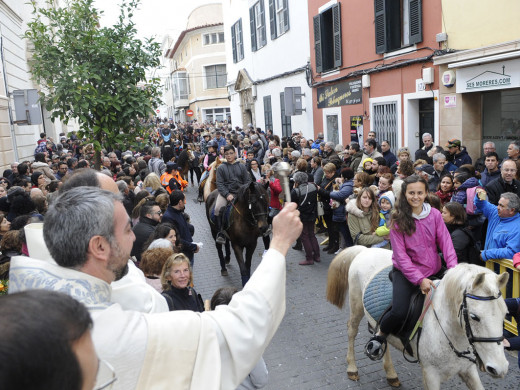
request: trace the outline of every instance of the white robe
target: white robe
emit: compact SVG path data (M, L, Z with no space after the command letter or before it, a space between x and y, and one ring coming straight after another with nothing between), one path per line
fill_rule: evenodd
M111 286L102 280L81 272L61 267L51 263L25 257L13 257L11 264L9 293L32 289L47 289L66 293L84 303L88 308L94 320L93 339L99 357L113 364L118 378L115 384L115 389L183 389L198 390L235 389L251 371L261 357L277 329L285 313L285 257L275 249L270 249L243 290L235 295L228 306L219 306L216 311L200 313L183 311L149 314L123 309L120 304L111 302Z

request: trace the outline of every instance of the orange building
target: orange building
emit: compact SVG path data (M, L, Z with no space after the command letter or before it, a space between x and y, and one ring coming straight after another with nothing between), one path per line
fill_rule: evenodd
M314 123L314 136L323 131L326 140L345 145L353 141L364 142L369 131L376 131L378 141L388 140L394 153L400 146L408 146L413 151L422 146L421 136L425 133L432 134L437 145L439 138L439 104L438 71L433 64L433 57L442 53L440 49L443 39L441 20L441 0L403 0L399 2L388 0L331 0L308 0L309 13Z

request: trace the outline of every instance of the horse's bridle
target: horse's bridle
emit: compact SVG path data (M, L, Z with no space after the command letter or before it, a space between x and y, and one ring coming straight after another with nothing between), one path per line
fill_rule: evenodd
M267 212L255 213L252 212L252 206L254 202L251 201L251 198L249 193L247 200L248 208L249 212L247 216L244 216L244 219L252 226L257 226L258 222L257 218L263 216L268 215L268 213ZM235 203L233 203L233 207L237 212L240 216L241 215L240 211L238 209L235 205ZM263 195L259 195L259 199L263 199ZM250 214L251 218L247 218Z
M476 364L478 363L482 363L474 344L478 342L485 343L495 342L498 344L504 340L504 336L502 335L498 337L475 337L470 324L470 318L475 321L480 321L480 318L474 314L470 313L467 307L467 298L482 301L490 301L498 299L502 296L500 291L496 296L479 296L467 293L465 289L463 296L463 300L460 306L458 314L462 328L462 320L464 320L464 326L466 334L471 350L471 352L469 347L464 351L458 351L446 334L440 323L439 319L432 304L432 308L438 323L445 336L448 341L449 345L452 350L458 357L467 359ZM468 356L472 353L475 357Z

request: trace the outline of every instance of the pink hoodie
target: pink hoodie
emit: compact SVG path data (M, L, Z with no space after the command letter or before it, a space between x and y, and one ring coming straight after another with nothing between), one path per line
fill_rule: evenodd
M457 259L452 240L443 220L440 212L435 208L431 208L429 215L422 219L415 219L416 231L410 237L392 228L390 234L390 239L393 252L392 258L394 267L400 270L411 283L419 286L423 279L435 274L441 269L441 259L437 251L437 246L441 250L448 268L454 268L457 264Z

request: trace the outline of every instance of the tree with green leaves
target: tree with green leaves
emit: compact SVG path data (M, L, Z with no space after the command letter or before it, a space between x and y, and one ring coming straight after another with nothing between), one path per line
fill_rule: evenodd
M57 7L54 0L46 0L45 6L41 7L33 0L32 2L34 19L29 23L25 36L32 47L32 57L29 62L34 80L41 86L40 100L51 114L52 121L58 119L66 123L75 118L81 127L77 134L93 143L95 150L95 163L98 170L101 164L101 148L120 146L127 147L135 142L136 137L141 136L140 120L148 118L160 103L160 78L146 79L146 71L158 67L160 63L160 45L151 38L142 41L138 38L135 24L132 20L133 14L139 4L139 0L122 0L118 21L113 27L99 27L99 17L102 12L94 8L92 0L66 0L64 7Z

